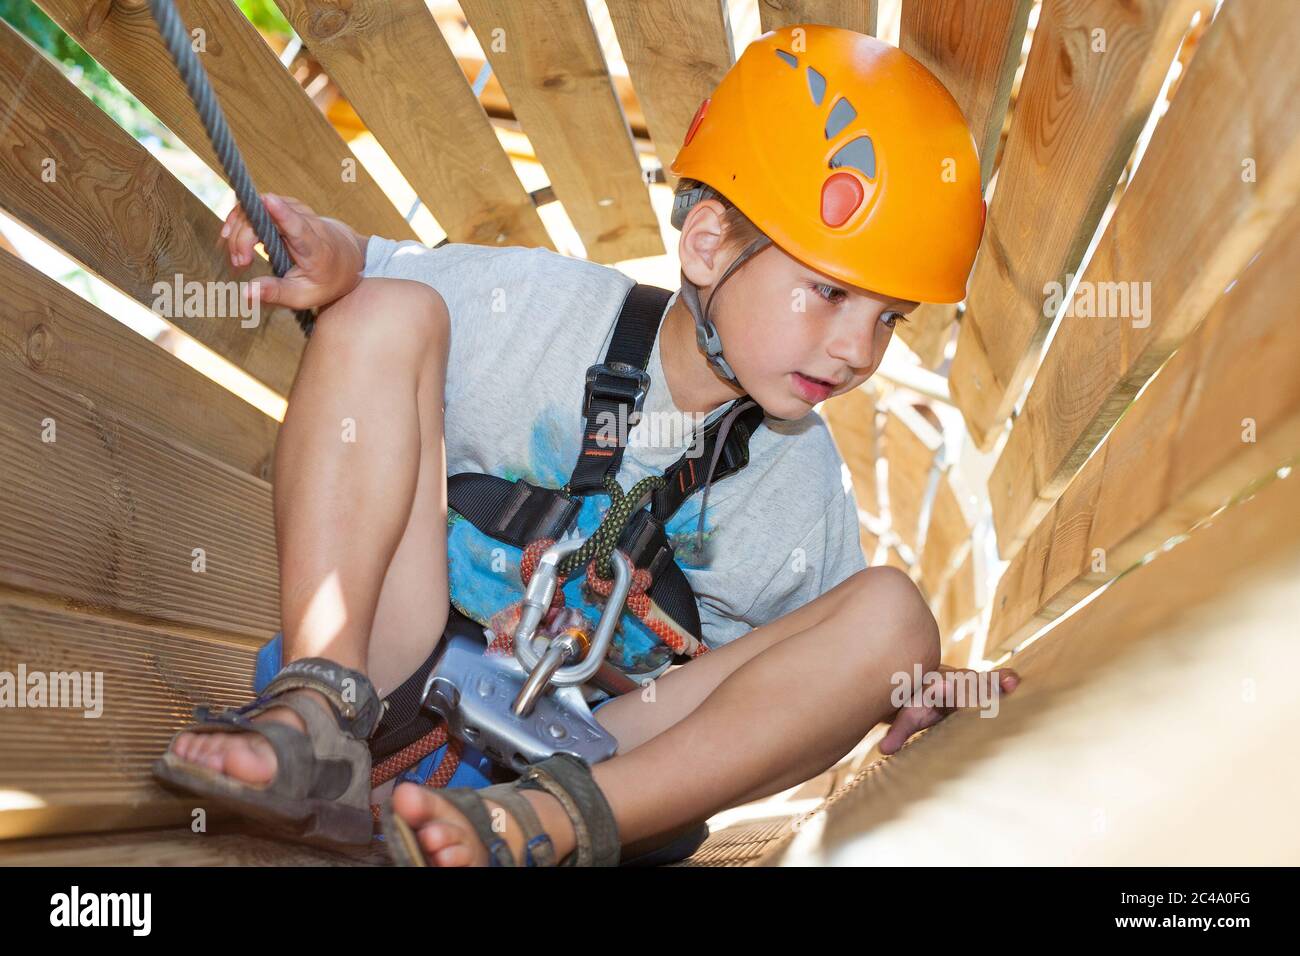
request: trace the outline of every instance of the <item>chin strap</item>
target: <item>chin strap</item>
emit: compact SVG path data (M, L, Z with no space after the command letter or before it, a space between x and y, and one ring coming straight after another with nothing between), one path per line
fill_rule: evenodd
M694 550L698 560L702 556L704 521L713 476L720 456L724 447L727 434L736 417L747 408L758 405L747 396L736 401L724 416L714 448L707 474L697 528L697 537Z
M721 339L715 325L707 315L723 283L745 262L771 244L771 240L764 236L753 241L728 267L714 287L705 308L701 307L698 287L688 279L682 270L680 293L695 321L696 337L700 348L705 354L711 366L727 381L743 389L730 365L723 356Z

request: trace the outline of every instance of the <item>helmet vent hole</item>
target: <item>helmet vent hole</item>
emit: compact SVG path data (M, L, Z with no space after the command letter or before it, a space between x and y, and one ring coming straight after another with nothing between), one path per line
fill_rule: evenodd
M869 136L864 135L854 139L839 149L829 161L829 167L834 168L848 166L859 170L869 179L875 179L875 159L873 143Z
M847 99L841 97L832 108L826 122L825 129L825 139L830 140L837 136L857 115L856 110Z
M826 81L824 76L809 65L806 69L811 96L815 105L821 106L826 90Z
M780 57L792 68L797 68L797 58L793 55L781 49L776 49L775 52Z

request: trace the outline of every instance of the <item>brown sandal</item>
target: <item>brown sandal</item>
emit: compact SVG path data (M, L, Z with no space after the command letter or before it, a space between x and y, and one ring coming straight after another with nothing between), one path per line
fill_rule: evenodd
M613 812L584 762L566 753L558 753L527 768L518 780L477 789L457 788L437 791L463 813L488 851L492 866L517 866L508 845L493 825L484 800L492 800L512 816L525 835L525 866L618 866L621 857L617 826ZM550 836L544 832L532 805L518 792L526 789L545 790L561 803L576 833L575 850L558 863ZM424 866L428 865L412 828L395 813L389 800L382 809L381 820L389 855L400 866Z
M293 662L282 669L257 699L235 709L212 713L205 705L195 709L196 723L177 732L218 733L252 732L263 736L273 748L277 762L276 774L269 783L258 785L240 781L203 766L180 759L170 748L153 766L153 775L163 785L205 798L219 806L259 820L296 839L330 845L362 845L370 843L373 825L369 805L371 758L367 741L378 724L384 707L367 676L323 658L309 658ZM268 721L253 723L250 718L273 707L287 707L302 717L307 733L284 724ZM332 713L328 714L303 691L316 690L328 700Z

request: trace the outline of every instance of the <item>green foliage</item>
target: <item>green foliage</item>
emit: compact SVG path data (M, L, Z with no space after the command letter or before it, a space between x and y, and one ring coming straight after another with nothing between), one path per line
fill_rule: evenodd
M289 24L273 0L237 0L237 5L254 26L266 33L288 35L292 32Z
M98 106L136 139L147 142L153 140L169 147L177 146L176 138L110 74L70 37L31 0L0 0L0 17L35 45L64 66L69 79ZM238 7L258 29L264 32L291 35L292 29L272 0L238 0Z
M70 80L97 105L137 140L153 139L170 144L175 140L161 123L144 107L109 73L30 0L0 0L0 18L63 66Z

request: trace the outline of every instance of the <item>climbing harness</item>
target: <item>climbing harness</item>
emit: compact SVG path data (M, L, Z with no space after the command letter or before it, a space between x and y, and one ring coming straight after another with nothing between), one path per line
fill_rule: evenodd
M638 283L629 290L603 360L588 369L581 406L585 420L582 449L569 481L558 489L466 471L448 477L448 507L486 537L520 549L520 580L526 590L522 600L489 616L486 627L461 612L454 595L445 639L426 663L393 695L391 710L372 742L376 787L446 745L440 766L431 770L428 779L450 780L468 745L507 768L564 750L587 760L618 745L592 719L578 684L589 684L615 696L639 685L605 661L606 651L624 610L668 649L679 664L706 653L695 596L667 538L664 525L699 487L708 488L748 465L748 439L765 418L762 409L745 395L703 428L699 441L659 476L648 476L624 492L615 480L625 448L625 434L600 435L597 421L636 421L649 386L647 366L670 291ZM605 605L595 628L568 606L561 585L569 575L585 567L587 594ZM601 492L611 500L595 531L585 538L566 537L578 516L582 496Z
M190 38L172 0L150 0L150 9L165 44L189 93L213 148L239 203L264 247L276 277L283 277L294 267L280 234L255 188L204 70L191 45ZM297 310L295 316L305 335L310 336L315 319L313 310Z
M616 696L641 687L605 657L616 632L634 622L666 648L672 662L684 663L706 652L695 595L664 528L684 502L703 487L700 530L711 485L747 467L749 439L765 418L762 408L744 395L702 428L695 442L663 474L645 477L624 492L616 479L629 436L621 430L600 431L599 422L638 421L651 381L646 369L672 292L639 283L629 288L603 359L588 368L580 407L584 421L581 451L568 481L556 489L471 471L447 477L448 509L457 524L468 521L474 534L517 550L521 599L505 606L467 610L475 595L452 592L446 629L434 652L405 682L385 697L386 711L370 742L373 787L398 777L433 787L485 784L562 750L591 763L613 756L618 742L594 720L583 687ZM611 501L592 533L580 537L574 528L586 496L603 493ZM280 665L279 636L259 651L257 686L273 677ZM570 577L580 582L584 600L601 608L596 624L562 590Z
M519 549L523 599L490 615L487 628L452 603L444 637L426 663L385 699L383 716L370 738L373 786L379 786L444 748L444 757L419 782L446 787L471 747L498 766L519 774L530 764L563 751L592 764L614 755L618 742L596 722L580 687L589 684L609 694L625 693L638 685L607 662L606 656L625 609L681 663L706 652L695 596L666 536L665 525L689 496L704 485L696 552L703 540L704 511L711 485L748 465L748 438L763 421L763 409L745 395L704 429L698 455L689 450L661 476L645 477L625 493L616 480L625 448L621 429L612 440L596 423L608 421L638 424L651 380L646 369L671 292L637 283L628 291L603 360L587 369L581 412L585 421L581 452L570 479L559 490L469 471L448 477L448 510L470 522L481 534ZM150 9L230 183L280 277L294 264L258 195L172 0L150 0ZM569 607L562 589L566 577L585 566L587 594L603 606L594 627L579 607ZM611 502L594 533L584 539L570 534L585 495L606 493ZM255 691L281 669L279 635L259 651ZM308 336L315 319L301 310L297 319ZM710 460L707 474L697 469L696 457Z

